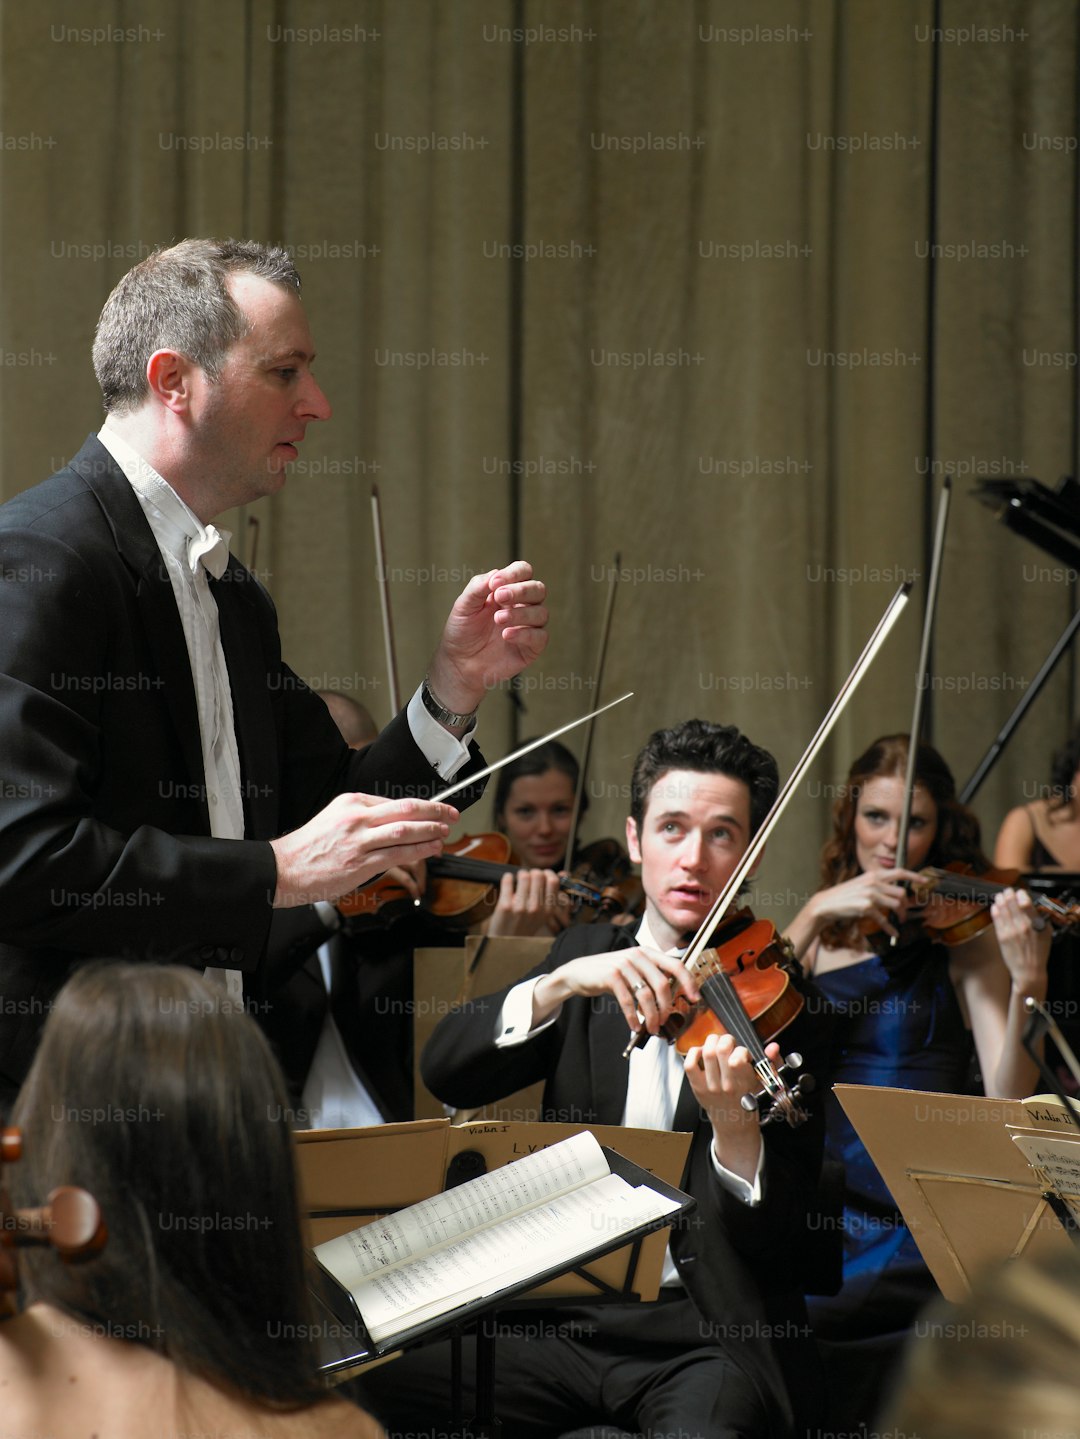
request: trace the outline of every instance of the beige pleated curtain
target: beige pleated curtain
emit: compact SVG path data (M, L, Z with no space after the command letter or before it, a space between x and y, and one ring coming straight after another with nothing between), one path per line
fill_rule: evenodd
M693 714L736 722L791 768L901 578L915 578L915 600L770 847L757 908L781 922L812 888L829 803L851 757L877 734L909 727L925 579L928 473L957 472L935 646L933 737L963 781L1074 609L1075 577L968 498L974 476L1056 478L1074 471L1076 396L1077 7L1073 0L943 0L937 36L933 5L902 0L593 0L194 1L184 6L99 0L4 1L0 53L2 496L10 496L55 469L100 421L88 350L100 304L118 276L151 247L188 234L249 234L295 246L334 421L313 428L284 494L232 518L235 551L254 559L279 608L286 658L303 677L354 691L383 722L391 710L380 632L369 493L380 487L403 697L408 697L463 579L521 552L551 585L551 645L514 701L498 693L484 705L482 738L489 756L629 688L637 695L597 727L586 836L621 832L631 758L649 730ZM1074 712L1070 665L1050 685L976 803L991 840L1004 809L1034 795ZM602 696L591 676L616 553L621 574ZM934 379L935 449L928 453L928 378ZM932 128L935 59L940 68L938 125ZM933 195L939 253L929 258Z

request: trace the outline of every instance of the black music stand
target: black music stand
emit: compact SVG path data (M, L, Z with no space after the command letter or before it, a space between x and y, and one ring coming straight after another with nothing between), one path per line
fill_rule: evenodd
M646 1236L696 1209L696 1200L605 1146L601 1147L610 1171L634 1185L645 1185L675 1202L678 1208L658 1218L621 1230L615 1237L598 1241L583 1235L581 1248L570 1260L538 1270L498 1291L375 1342L354 1299L309 1253L308 1284L319 1322L316 1327L322 1339L320 1369L331 1377L420 1344L443 1338L455 1339L455 1373L452 1378L453 1423L463 1424L460 1376L460 1336L469 1328L476 1325L476 1417L460 1431L474 1439L494 1439L502 1430L494 1409L496 1327L481 1322L485 1316L547 1283L572 1273L596 1288L596 1301L632 1302L641 1299L635 1287L642 1242ZM628 1260L621 1284L613 1285L586 1269L587 1263L624 1248L628 1250ZM460 1181L476 1175L465 1172Z

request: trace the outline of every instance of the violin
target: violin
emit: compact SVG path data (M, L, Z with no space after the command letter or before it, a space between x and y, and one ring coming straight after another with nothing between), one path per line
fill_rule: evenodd
M921 912L905 920L895 946L913 942L920 934L949 947L961 945L983 931L992 923L990 908L996 896L1008 888L1017 888L1022 871L987 869L979 876L970 865L955 861L944 868L927 867L919 871L922 883L911 887L914 900ZM1055 900L1046 895L1029 893L1036 913L1057 928L1067 928L1080 923L1080 905ZM871 921L863 921L859 927L879 953L892 946L893 941Z
M0 1319L13 1317L15 1313L14 1295L19 1287L15 1249L34 1244L50 1244L65 1262L96 1252L104 1245L107 1233L98 1203L87 1191L73 1186L62 1186L51 1191L44 1207L22 1210L9 1208L6 1191L0 1182ZM4 1163L15 1163L22 1155L22 1135L17 1128L4 1128L0 1130L0 1181Z
M497 901L496 889L505 873L515 874L523 867L510 863L511 849L509 840L500 833L467 835L445 846L442 854L427 861L428 884L420 903L424 909L453 929L468 929L489 914ZM393 879L383 876L339 899L335 905L354 929L373 923L388 923L416 906L413 896ZM559 889L570 898L574 918L579 920L586 907L593 911L591 918L608 918L624 909L621 891L614 885L600 886L570 874L559 876Z
M734 949L725 957L732 962L732 974L719 956L702 961L720 917L727 917L732 901L754 870L767 841L810 766L895 623L907 600L911 583L902 583L799 762L779 791L774 802L683 955L683 964L697 978L702 998L719 1023L718 1032L730 1033L748 1051L762 1089L741 1099L745 1109L758 1111L761 1125L783 1118L793 1128L809 1118L800 1100L814 1086L811 1076L801 1076L790 1086L783 1071L800 1068L801 1056L792 1053L781 1066L774 1066L740 997L734 977L752 969L768 969L770 961L758 962L769 948L759 949L743 939L741 930L734 935ZM650 1037L644 1026L632 1032L624 1058ZM791 983L790 966L784 977ZM770 962L784 969L779 959ZM801 994L795 1012L802 1008ZM780 990L788 986L781 980Z
M644 913L645 895L640 876L620 843L615 838L604 838L592 842L576 852L576 861L571 872L574 877L606 894L610 890L616 890L620 898L619 911L622 915L639 917ZM611 913L593 917L613 918Z
M747 1049L763 1084L762 1094L743 1097L744 1108L759 1110L762 1125L781 1119L794 1127L804 1122L809 1116L798 1100L814 1088L812 1076L802 1074L790 1086L786 1078L802 1065L801 1055L792 1052L775 1070L763 1047L787 1027L803 1009L806 1000L793 981L800 970L792 947L770 921L756 919L751 910L746 907L730 912L714 932L710 946L686 958L686 968L699 987L701 998L695 1003L676 991L670 1013L657 1032L684 1056L711 1034L730 1034ZM636 1034L624 1054L628 1056L639 1041Z

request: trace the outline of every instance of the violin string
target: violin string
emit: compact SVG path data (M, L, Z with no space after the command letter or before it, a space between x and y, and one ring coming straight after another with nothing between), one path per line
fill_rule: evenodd
M791 1122L798 1110L794 1100L783 1080L766 1054L761 1040L728 974L723 969L715 968L699 985L702 994L737 1042L745 1047L753 1062L759 1078L772 1099L774 1116L778 1111Z
M949 872L932 868L924 872L934 879L934 889L945 897L969 900L973 903L992 899L1009 887L1002 883L981 879L975 876L956 875ZM1035 907L1052 917L1067 918L1069 910L1049 896L1030 894Z
M729 975L719 962L715 950L705 951L710 957L704 977L699 972L706 968L705 955L699 955L689 967L695 978L699 979L699 988L706 1001L738 1044L746 1048L765 1089L773 1096L774 1102L789 1120L796 1111L796 1105L781 1076L765 1052L764 1045Z
M994 898L998 893L1002 893L1008 886L991 881L983 880L975 876L958 875L950 874L946 871L931 871L930 876L935 879L934 890L946 897L962 899L969 899L973 902Z
M427 860L428 876L491 885L499 884L504 874L518 874L523 867L474 858L444 854ZM576 898L593 905L601 905L606 898L599 889L571 876L562 876L559 882L560 891L572 898Z
M699 987L702 993L737 1043L742 1045L757 1059L765 1058L764 1048L742 1003L729 976L721 971L705 979Z

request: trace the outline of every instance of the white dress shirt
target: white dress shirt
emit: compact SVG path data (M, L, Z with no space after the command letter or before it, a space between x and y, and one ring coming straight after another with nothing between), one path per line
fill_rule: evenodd
M304 1114L304 1126L312 1129L368 1127L385 1123L382 1112L353 1067L344 1041L329 1009L329 1000L332 984L332 967L329 943L320 946L318 954L328 1005L318 1043L304 1087L301 1101Z
M220 578L228 559L219 542L228 545L229 533L204 525L166 480L107 422L97 436L130 483L150 526L168 573L184 632L196 697L211 834L215 838L242 839L244 835L243 792L229 676L219 632L217 604L209 585L207 566ZM419 686L408 705L407 718L414 740L441 778L450 781L467 761L473 729L460 740L439 725L423 706ZM225 984L231 996L242 1002L242 978L238 970L207 969L207 976Z

